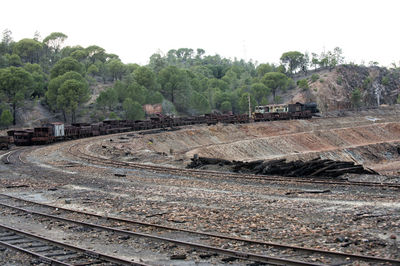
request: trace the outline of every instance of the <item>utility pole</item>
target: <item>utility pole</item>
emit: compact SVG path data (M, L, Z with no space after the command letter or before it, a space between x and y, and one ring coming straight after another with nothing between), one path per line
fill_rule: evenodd
M249 110L249 119L251 119L251 105L250 98L250 94L248 94L248 98Z

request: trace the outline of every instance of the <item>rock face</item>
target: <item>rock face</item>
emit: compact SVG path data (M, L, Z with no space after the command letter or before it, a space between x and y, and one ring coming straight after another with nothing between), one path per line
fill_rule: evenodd
M324 112L338 110L349 109L353 108L351 97L352 93L355 89L359 89L361 93L361 107L373 107L383 104L390 105L395 104L400 93L400 70L396 69L390 69L378 67L370 67L351 65L341 65L332 70L326 69L314 73L314 82L309 74L300 78L306 78L309 83L309 89L304 91L299 90L293 91L291 101L316 101L320 110ZM285 97L287 101L290 97Z

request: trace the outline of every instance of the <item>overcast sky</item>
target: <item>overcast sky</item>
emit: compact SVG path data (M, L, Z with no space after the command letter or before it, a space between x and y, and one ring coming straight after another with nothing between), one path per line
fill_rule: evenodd
M208 55L217 53L225 57L257 61L258 63L271 62L277 63L282 53L294 50L320 53L324 50L332 50L337 46L341 47L347 62L376 61L385 66L400 60L400 42L399 25L400 1L392 0L361 1L351 0L263 0L127 0L97 1L91 0L35 0L2 1L0 19L1 34L5 29L11 30L14 41L24 38L32 38L37 30L43 39L52 32L61 32L69 36L65 45L80 45L84 47L95 44L104 48L107 52L118 54L124 63L132 63L147 64L150 56L159 51L166 53L169 49L188 48L203 48Z

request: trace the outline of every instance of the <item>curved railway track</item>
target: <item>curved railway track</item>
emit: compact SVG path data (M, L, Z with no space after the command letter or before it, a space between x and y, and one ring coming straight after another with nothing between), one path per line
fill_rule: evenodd
M160 166L118 161L95 156L82 152L82 147L78 147L79 143L76 143L68 147L68 153L80 159L101 164L101 165L114 166L125 168L129 168L153 171L155 172L189 176L196 176L219 177L241 179L247 179L284 182L303 183L325 184L332 185L357 186L365 186L374 187L393 188L400 189L400 184L392 183L387 183L369 182L329 180L313 178L306 178L270 176L263 175L243 174L231 173L214 171L191 169L185 169L173 167Z
M72 223L98 230L110 231L116 233L133 237L140 237L174 244L207 252L211 255L216 253L222 255L228 256L227 262L230 258L248 261L253 261L259 263L266 263L278 265L320 265L315 262L315 258L324 258L324 264L334 265L366 262L378 264L400 265L400 260L329 251L320 249L305 248L296 246L265 242L218 234L181 229L122 218L102 215L69 209L27 200L4 194L0 194L0 207L7 208L17 211L64 222ZM195 243L184 240L187 239L195 239ZM231 249L223 248L226 246L236 247ZM285 253L285 259L281 256Z
M16 229L5 225L0 224L0 246L24 253L34 257L47 264L54 265L104 265L147 265L145 264L132 262L116 257L96 252L53 240L21 230Z

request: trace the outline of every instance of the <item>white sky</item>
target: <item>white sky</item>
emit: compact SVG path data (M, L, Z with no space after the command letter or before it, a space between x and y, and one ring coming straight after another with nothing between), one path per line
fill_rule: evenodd
M2 2L0 14L0 35L6 29L11 30L14 41L24 38L32 38L37 30L43 39L52 32L61 32L69 36L65 45L79 45L86 47L93 44L103 47L107 52L118 54L124 63L133 63L146 64L152 54L161 51L165 53L170 49L187 48L203 48L208 55L217 53L224 57L258 61L259 63L272 62L278 63L282 53L294 50L320 53L324 50L332 50L337 46L342 48L347 62L376 61L385 66L400 60L400 39L399 28L400 0L390 0L361 1L353 0L184 0L115 0L111 1L97 0L14 0Z

